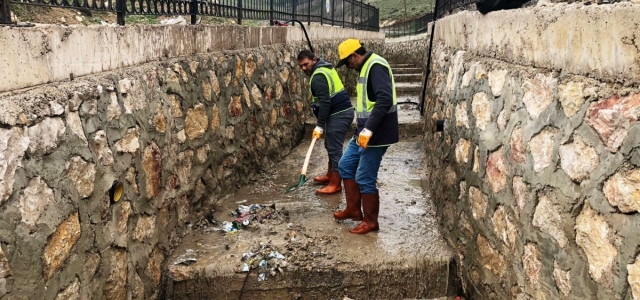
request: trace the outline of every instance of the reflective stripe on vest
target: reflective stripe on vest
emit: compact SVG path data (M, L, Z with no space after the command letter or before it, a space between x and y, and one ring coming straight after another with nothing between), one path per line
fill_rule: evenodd
M311 84L313 77L317 74L321 74L326 77L329 88L330 94L330 98L332 98L340 92L344 91L344 87L336 70L332 68L331 69L322 67L318 67L313 73L310 78L309 82L309 86L311 95L314 93L311 90ZM317 97L312 96L312 103L315 103L317 101Z
M373 53L361 69L356 88L357 93L356 108L357 119L365 119L369 117L375 103L370 101L367 94L367 83L370 70L373 65L377 63L382 65L388 68L392 86L393 105L392 105L387 113L392 113L397 111L397 102L395 84L394 78L390 66L386 60L377 54Z

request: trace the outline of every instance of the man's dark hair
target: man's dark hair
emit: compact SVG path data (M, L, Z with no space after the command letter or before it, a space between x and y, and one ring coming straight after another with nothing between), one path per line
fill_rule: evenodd
M362 46L356 50L355 53L359 55L363 56L367 54L367 50L363 47L365 46Z
M315 54L309 50L304 50L300 52L297 57L297 60L301 60L305 58L311 60L315 59Z

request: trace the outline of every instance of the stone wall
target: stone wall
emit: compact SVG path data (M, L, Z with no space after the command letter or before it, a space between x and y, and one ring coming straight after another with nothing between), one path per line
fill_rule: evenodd
M432 194L444 235L460 254L466 291L475 299L640 299L640 239L637 234L640 223L638 199L640 188L640 128L639 117L640 91L638 87L640 62L637 41L630 37L639 35L640 7L624 3L604 6L575 4L558 4L550 8L535 8L497 12L482 16L476 12L465 12L447 17L438 22L435 33L433 71L427 91L425 144L429 162ZM434 120L445 119L445 132L435 132Z
M384 57L391 63L415 64L415 67L420 68L425 68L427 61L430 33L397 38L386 38L383 58Z
M161 288L162 263L194 221L208 213L217 201L248 182L262 170L274 165L303 138L305 118L309 113L307 79L296 65L295 57L307 44L296 41L289 43L165 59L137 66L35 87L31 89L0 94L0 215L0 299L156 299ZM335 62L338 40L317 40L313 42L317 53ZM124 194L119 202L111 203L108 191L115 179L124 184ZM374 50L382 52L382 40L367 40ZM345 83L355 82L355 72L349 72ZM93 29L101 32L122 29L101 27Z

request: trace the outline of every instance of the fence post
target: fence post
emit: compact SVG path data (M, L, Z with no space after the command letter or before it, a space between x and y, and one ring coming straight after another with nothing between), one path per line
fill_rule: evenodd
M341 0L342 2L342 26L344 29L345 25L345 0Z
M198 7L198 0L191 0L190 5L191 21L191 25L195 25L197 21Z
M123 26L125 25L126 5L126 0L116 0L117 21L117 24Z
M272 23L274 20L274 0L270 0L270 19Z
M320 0L320 22L321 26L323 23L324 7L326 3L327 2L324 2L328 0Z
M308 26L310 26L311 22L311 12L312 0L308 0Z
M296 19L297 6L296 2L298 1L294 0L293 0L292 15L292 19ZM296 24L292 23L293 26L296 26L294 25Z
M10 24L12 23L11 16L10 4L10 0L0 0L0 24Z
M243 11L242 8L243 4L242 0L238 0L237 5L237 24L240 25L242 24L243 13L241 12Z
M331 25L334 26L335 26L335 0L332 0L331 3Z

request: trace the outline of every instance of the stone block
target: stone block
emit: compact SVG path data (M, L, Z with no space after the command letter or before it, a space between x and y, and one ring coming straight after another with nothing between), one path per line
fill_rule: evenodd
M117 151L123 153L121 152L131 153L135 155L138 151L140 147L139 138L138 140L139 132L138 127L135 127L127 129L126 133L123 138L116 142L115 146Z
M529 114L532 119L537 119L540 114L552 103L554 92L557 86L557 78L551 76L547 76L543 74L538 74L531 80L526 80L523 87L524 91L523 99L522 100Z
M572 289L571 278L569 270L566 271L561 268L555 260L554 265L553 276L554 280L559 291L562 295L567 296L569 295Z
M487 94L483 92L480 92L473 95L472 106L472 112L475 118L475 126L484 131L492 120L491 117L491 104L489 101Z
M215 133L215 132L220 126L220 115L218 106L215 103L212 109L212 111L211 130Z
M118 101L117 94L114 92L110 92L109 95L109 103L107 106L107 120L110 121L120 118L122 111L120 105Z
M50 101L49 103L50 111L50 115L54 116L58 116L63 114L65 110L65 108L56 101Z
M551 165L555 154L553 150L556 137L558 133L558 129L551 127L546 127L543 131L533 137L529 143L529 148L531 152L534 162L534 172L540 172Z
M566 234L563 229L563 220L568 219L562 216L560 208L556 204L558 201L553 192L545 192L538 194L539 201L534 213L532 224L537 227L542 231L552 236L558 243L561 248L563 248L567 245L568 239Z
M80 298L80 283L77 277L65 288L65 289L58 293L55 299L53 300L79 300Z
M181 107L182 98L178 95L174 94L170 94L166 97L171 101L172 115L175 118L179 118L183 117L183 113Z
M66 131L66 127L63 120L60 118L45 118L43 121L26 129L26 133L29 142L28 153L34 155L44 155L50 153L58 147L58 142L64 135Z
M510 249L514 249L518 234L517 230L512 219L506 211L504 206L500 205L493 214L492 219L492 223L496 234Z
M586 254L589 268L589 273L594 280L601 285L609 286L613 283L612 269L615 261L618 255L618 251L610 241L611 235L609 226L602 215L593 210L587 202L584 206L582 211L577 218L575 227L576 233L576 242Z
M133 167L129 167L125 175L125 179L133 191L137 194L139 194L139 188L138 188L136 175L137 173L135 168Z
M132 235L133 239L138 241L145 242L150 238L154 236L156 232L156 215L152 216L141 216L139 217L135 228Z
M44 250L43 259L43 276L46 281L50 280L56 272L61 268L79 239L81 234L81 229L78 214L76 211L60 224L52 235L48 237L46 246Z
M587 123L594 128L610 151L616 153L624 141L628 133L628 129L635 124L640 114L640 94L634 94L624 97L613 96L607 99L591 104L587 112L586 117Z
M80 156L72 157L66 165L66 176L71 179L78 193L81 198L86 198L92 195L94 188L95 174L96 176L95 166L94 164L86 162Z
M446 86L448 91L453 91L457 89L459 79L461 74L464 69L463 63L464 61L464 57L465 51L458 51L452 59L452 63L449 69Z
M469 189L469 199L471 202L471 209L473 218L477 220L484 218L487 205L487 195L483 193L477 187L471 186Z
M243 98L245 102L247 108L251 109L252 105L251 100L251 96L249 90L246 85L247 84L243 84Z
M112 152L109 146L106 133L103 129L95 133L94 139L92 143L92 148L97 157L98 161L104 166L110 166L114 164L114 160Z
M184 83L187 83L189 79L187 74L184 70L180 64L177 63L173 65L173 71L178 74Z
M512 181L513 191L514 196L519 210L519 215L522 215L524 209L529 197L530 189L528 185L524 182L522 177L518 176L514 176Z
M599 163L599 157L595 149L585 144L580 136L574 134L574 141L571 143L559 146L559 151L562 169L567 173L572 180L578 183L589 177L598 165Z
M485 181L489 184L493 193L497 193L501 191L504 187L506 183L507 171L502 152L502 146L495 151L490 154L487 160Z
M520 163L525 162L526 158L526 151L524 142L523 137L523 129L520 127L516 127L513 131L510 138L510 149L511 157L515 162Z
M160 193L162 186L162 165L160 149L158 147L153 141L149 146L146 147L143 153L142 161L143 169L145 173L146 185L146 195L149 200L154 197Z
M640 255L635 258L635 263L627 265L627 270L628 274L627 279L629 283L631 289L632 295L634 300L640 299Z
M568 83L560 85L558 94L560 103L561 103L565 115L569 118L573 117L581 108L585 101L585 96L583 92L584 88L584 83L580 82L568 82Z
M127 298L127 292L126 288L127 284L128 266L127 251L124 249L110 249L110 262L109 275L105 283L103 293L103 299L110 300L118 300Z
M620 171L616 173L607 180L604 185L603 192L611 205L618 208L622 213L631 213L640 211L640 169Z
M180 184L181 189L185 190L189 190L194 183L192 171L193 157L194 159L194 153L191 149L178 154L177 161L177 173Z
M156 131L160 133L165 133L167 128L167 120L163 110L159 107L158 107L154 116L152 124L156 125L155 126Z
M195 139L203 136L208 128L209 123L205 106L200 103L195 105L193 109L188 110L185 122L185 133L189 139Z
M152 279L154 284L159 287L162 273L162 269L161 268L165 258L163 253L160 248L156 247L152 252L147 263L146 271L148 276Z
M488 73L488 82L494 97L498 97L502 95L503 87L504 89L504 84L506 80L506 76L508 72L507 70L493 70Z
M13 192L13 186L15 182L15 171L22 166L22 159L29 145L29 137L25 135L23 129L16 127L9 129L4 129L0 128L0 176L0 204L1 204L9 198Z
M456 122L456 126L470 128L469 123L469 121L467 113L467 108L466 101L462 101L456 105L455 114Z
M255 104L257 108L262 109L262 93L256 84L252 84L251 93L251 101Z
M458 164L466 164L468 161L469 157L469 153L470 143L467 139L461 139L457 142L455 150L456 160Z
M0 279L6 278L7 277L11 275L11 270L6 257L2 248L1 246L0 249Z
M483 266L489 270L495 275L499 277L503 277L506 271L507 267L506 261L502 255L496 250L492 247L490 243L486 238L481 235L477 235L477 241L478 249L480 253L482 261Z
M28 185L24 190L19 199L18 205L17 205L22 217L22 221L27 227L30 232L34 232L36 229L36 224L45 208L51 203L55 204L55 200L53 191L41 177L35 177L30 180Z
M228 109L229 115L233 117L237 117L241 115L243 111L241 100L242 96L237 95L231 97L231 101L229 102Z
M539 279L542 268L542 264L540 260L540 253L535 244L531 243L527 243L524 248L524 253L522 259L523 266L525 274L529 283L534 286L538 284Z
M88 145L88 142L84 132L80 117L77 111L75 112L71 112L66 115L66 122L69 129L71 133L72 133L76 136L83 142L85 146Z
M472 168L473 172L478 173L479 169L479 150L478 146L476 146L474 151L473 166Z

